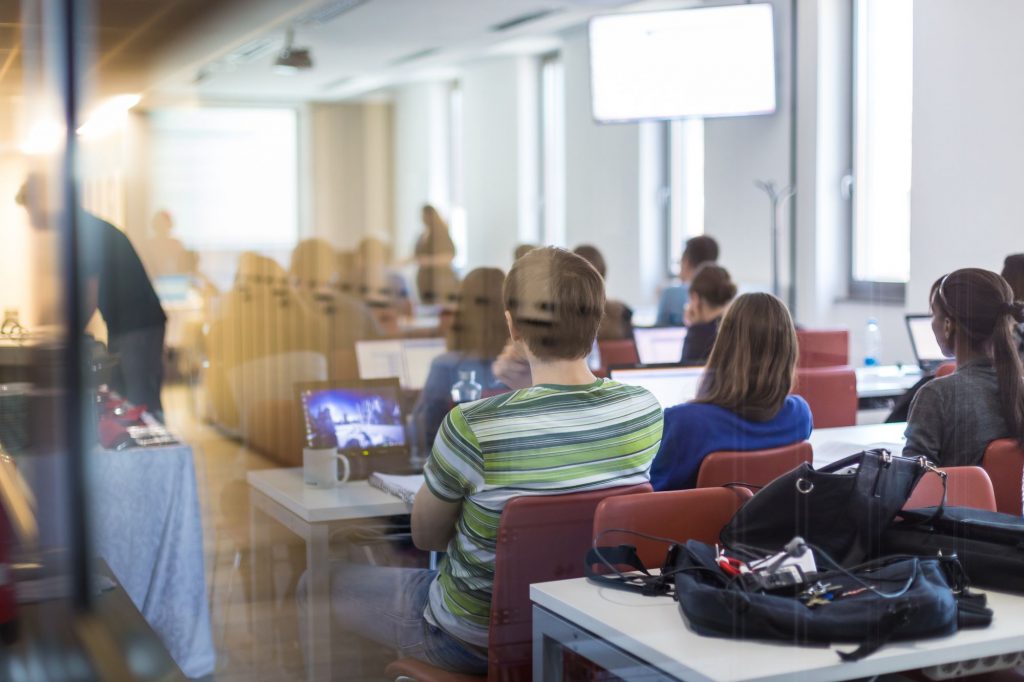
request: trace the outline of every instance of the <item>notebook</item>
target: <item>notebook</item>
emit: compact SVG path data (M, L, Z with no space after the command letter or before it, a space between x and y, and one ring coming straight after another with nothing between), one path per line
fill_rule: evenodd
M367 481L370 485L399 498L408 504L413 504L416 493L424 484L424 475L394 475L375 472L368 477Z

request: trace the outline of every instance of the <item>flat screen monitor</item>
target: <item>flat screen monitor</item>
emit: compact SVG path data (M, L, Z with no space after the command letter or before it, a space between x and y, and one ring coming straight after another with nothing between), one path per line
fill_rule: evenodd
M408 449L400 398L400 388L395 378L353 383L322 382L297 385L304 418L307 444L332 445L342 452L369 456L373 453Z
M365 380L394 377L399 379L402 388L413 390L421 390L425 383L431 365L434 359L446 351L446 343L444 338L426 338L420 339L361 341L356 343L356 357L360 378Z
M686 327L634 327L633 334L639 358L641 364L649 365L656 364L678 364L682 356L682 350L687 330Z
M922 370L926 372L933 371L939 366L951 360L949 356L944 355L935 337L931 325L933 316L925 314L906 315L906 321L913 349L918 363Z
M596 121L609 123L653 119L752 115L774 113L776 106L775 55L772 6L765 2L730 6L607 15L593 18L589 23L592 111Z
M664 409L691 401L696 398L703 372L702 367L690 367L673 366L669 367L644 367L612 369L609 378L620 383L641 386L652 393Z

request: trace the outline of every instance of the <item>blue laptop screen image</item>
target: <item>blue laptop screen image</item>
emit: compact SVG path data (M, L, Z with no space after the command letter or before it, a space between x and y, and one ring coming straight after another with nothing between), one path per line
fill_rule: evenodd
M306 423L308 444L320 447L336 447L343 451L364 451L385 448L401 448L407 444L401 409L396 390L385 388L366 389L350 388L304 389L301 394Z

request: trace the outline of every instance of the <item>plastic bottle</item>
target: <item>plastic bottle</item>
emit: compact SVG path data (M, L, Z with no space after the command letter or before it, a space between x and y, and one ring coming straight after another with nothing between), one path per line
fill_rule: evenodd
M865 366L871 367L880 365L881 337L880 328L877 319L872 317L868 319L865 332L864 361Z
M475 381L475 371L467 370L461 370L458 372L459 380L451 387L451 398L454 403L458 404L475 401L480 399L482 390L482 386Z

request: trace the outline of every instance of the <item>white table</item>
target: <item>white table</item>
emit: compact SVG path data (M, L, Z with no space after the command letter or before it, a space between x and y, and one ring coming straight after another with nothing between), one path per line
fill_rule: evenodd
M900 454L905 441L904 434L907 426L905 422L884 424L876 424L820 429L814 429L808 439L814 451L813 463L816 469L838 460L844 455L855 454L870 445L881 443L892 444L893 454Z
M804 682L823 682L864 677L1024 651L1024 597L988 591L989 604L996 614L989 628L965 630L948 637L892 643L858 662L841 662L836 652L853 650L856 646L802 647L785 644L698 636L686 626L676 602L670 597L650 597L595 585L582 578L531 585L530 594L533 605L533 661L535 682L561 680L562 649L569 649L597 663L624 680L685 680L727 682L800 680Z
M250 519L253 595L269 594L272 582L269 561L260 554L267 549L267 518L273 519L304 540L306 545L308 603L306 654L308 676L310 680L332 680L331 661L330 565L329 540L331 527L348 522L410 513L410 506L398 498L371 486L364 481L349 482L332 489L319 489L305 486L301 468L284 468L248 472L247 479L250 486ZM267 639L256 634L254 645L258 646Z
M919 367L903 365L904 366L888 365L886 366L862 367L856 368L858 398L895 398L901 396L921 379L923 375Z

